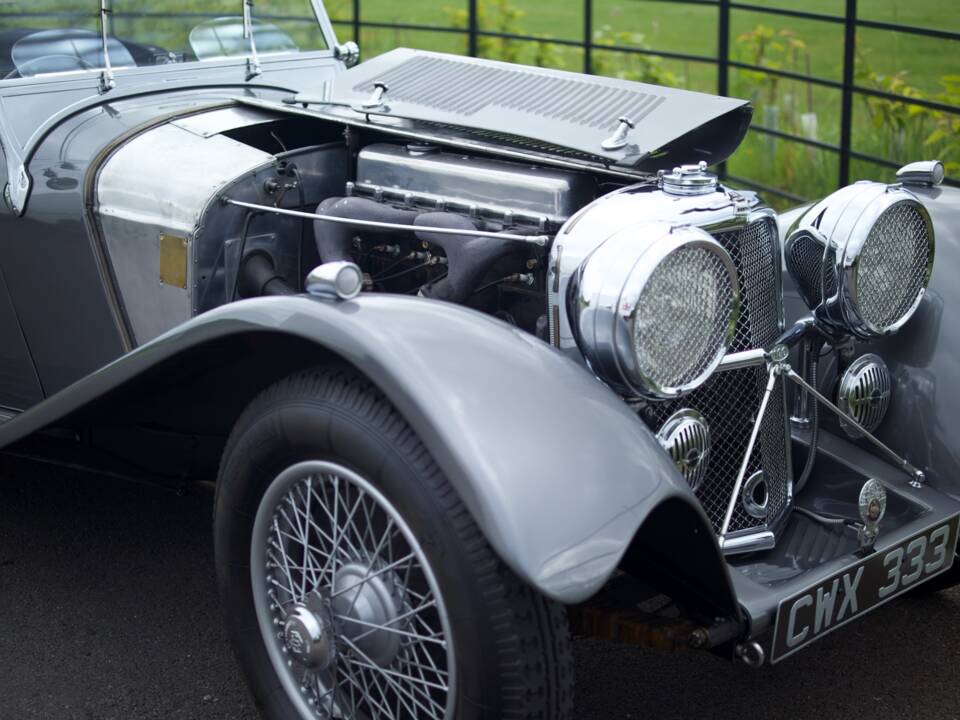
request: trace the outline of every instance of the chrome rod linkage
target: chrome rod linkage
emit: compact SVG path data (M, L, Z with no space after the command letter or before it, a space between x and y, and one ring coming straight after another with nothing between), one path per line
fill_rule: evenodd
M761 425L778 377L783 375L824 405L845 422L853 426L896 465L910 477L909 484L915 488L921 487L925 480L925 474L877 438L853 418L844 412L808 382L791 367L788 360L789 350L785 345L777 345L770 351L755 350L727 355L719 370L730 370L753 366L766 362L769 371L763 395L733 489L720 531L721 545L725 541L757 441ZM811 448L811 452L816 452L816 448Z
M547 245L549 237L545 235L526 235L475 230L413 225L338 217L246 202L224 197L221 201L226 204L263 212L322 221L356 227L364 227L415 232L424 232L436 234L478 237L488 237L528 243L542 247Z
M736 504L739 500L742 487L757 440L762 421L768 406L778 376L782 371L782 365L772 363L769 367L768 377L764 392L744 456L735 483L730 501L728 505L720 533L721 538L726 537Z
M910 485L918 489L925 480L925 474L901 456L872 434L852 417L844 412L789 366L785 365L784 374L801 388L809 393L845 422L853 426L868 440L888 457L895 464L910 476Z

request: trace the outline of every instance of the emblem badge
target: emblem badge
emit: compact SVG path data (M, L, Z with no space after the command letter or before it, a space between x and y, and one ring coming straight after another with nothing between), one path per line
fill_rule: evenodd
M885 513L886 507L886 492L882 484L875 479L870 479L862 486L859 496L859 512L863 523L863 527L860 532L860 538L861 546L871 546L875 541L879 531L879 525Z

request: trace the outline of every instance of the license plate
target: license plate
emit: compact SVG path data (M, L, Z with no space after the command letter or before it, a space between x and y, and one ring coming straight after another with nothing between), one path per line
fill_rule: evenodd
M910 537L894 547L882 552L876 552L813 586L781 601L778 607L771 651L771 663L776 663L814 641L951 567L955 556L959 514Z

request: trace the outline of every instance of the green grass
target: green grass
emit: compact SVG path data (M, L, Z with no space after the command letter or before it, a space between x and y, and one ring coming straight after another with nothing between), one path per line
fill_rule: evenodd
M711 57L717 53L717 8L708 4L678 4L656 0L593 0L595 41ZM765 49L760 63L838 82L842 78L843 24L784 17L764 12L734 10L731 19L731 54L734 59L753 64L758 58L748 36L762 26L772 30L772 42L785 49ZM858 33L859 83L932 97L944 92L943 77L960 74L960 52L956 42L863 28ZM854 102L854 149L898 162L940 155L954 174L960 167L959 126L933 113L912 114L909 106L858 99ZM730 93L749 99L755 104L755 123L834 144L839 143L841 93L831 88L734 70L730 74ZM838 157L834 154L752 132L730 163L730 172L810 198L825 194L837 185ZM481 0L481 28L553 39L584 40L583 5L577 0ZM717 89L717 70L714 64L661 59L652 67L640 56L609 51L594 51L594 71L711 92ZM422 24L445 27L465 27L467 2L435 0L361 0L361 18L368 22ZM858 13L865 19L960 32L957 0L861 0ZM399 45L465 53L467 40L463 34L367 28L360 40L366 58ZM567 46L483 39L480 52L490 56L581 71L582 51ZM752 0L753 4L842 16L845 0ZM860 176L890 178L891 170L859 162L854 165ZM328 5L334 18L349 19L350 1L336 0ZM338 24L340 35L349 36L350 27ZM907 87L889 84L896 74ZM960 103L960 93L948 100ZM942 134L936 142L925 141Z
M602 46L613 45L714 58L718 47L718 7L710 1L679 3L662 0L594 0L592 72L705 92L718 91L717 64L606 50ZM857 39L857 83L902 95L925 97L960 107L960 52L956 42L861 27ZM585 41L582 0L478 0L480 29L543 38L538 41L517 41L480 37L478 43L481 56L582 72L584 51L552 41ZM760 11L732 10L730 44L732 59L836 82L842 79L843 24L795 18ZM960 178L960 115L937 114L909 104L856 96L853 111L853 149L898 163L936 156L945 161L949 175ZM812 82L781 79L769 74L732 69L729 75L729 92L753 102L754 124L834 145L840 142L841 92ZM367 23L428 25L439 29L422 31L364 27L359 41L366 59L401 45L461 54L467 52L467 0L360 0L361 18ZM838 154L752 131L728 165L731 173L808 198L820 197L838 185ZM960 32L960 0L859 0L858 10L863 19ZM143 39L179 51L187 50L187 34L197 18L185 16L182 22L134 19L129 12L142 6L135 0L113 0L115 33ZM24 11L78 10L91 13L85 22L77 17L34 19L45 26L82 25L95 29L95 0L15 0L7 5L0 0L0 28L8 26L3 15ZM155 0L150 9L231 14L239 8L239 0ZM802 10L838 17L844 12L846 0L750 0L753 5ZM326 0L341 40L350 39L353 0ZM306 14L307 0L256 0L256 14ZM303 49L316 42L315 25L306 21L278 21ZM891 169L858 161L853 164L858 177L891 178Z

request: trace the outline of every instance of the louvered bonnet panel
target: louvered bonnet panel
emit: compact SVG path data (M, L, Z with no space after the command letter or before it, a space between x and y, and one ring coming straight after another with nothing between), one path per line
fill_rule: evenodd
M388 85L383 106L371 111L371 116L386 115L518 138L525 138L628 166L635 166L648 156L691 134L686 161L705 159L711 164L721 161L733 151L745 134L751 112L746 101L616 79L401 48L377 57L341 74L334 82L333 100L359 108L371 95L377 82ZM614 132L622 115L630 118L636 126L625 149L608 152L600 144Z

